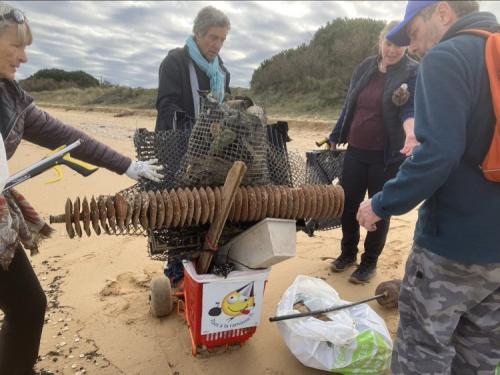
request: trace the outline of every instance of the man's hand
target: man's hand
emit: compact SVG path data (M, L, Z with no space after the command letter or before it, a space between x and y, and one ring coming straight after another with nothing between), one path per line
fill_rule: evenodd
M373 212L371 204L371 198L361 203L357 213L356 217L360 225L364 227L368 231L375 231L377 228L375 223L382 219Z
M330 150L332 151L336 151L337 147L337 144L332 142L330 144Z
M403 148L399 151L406 156L411 156L413 152L413 148L420 144L419 143L416 138L414 132L414 119L412 116L404 121L403 126L405 133L405 142Z
M411 134L406 136L404 145L400 152L406 156L411 156L413 152L414 147L415 147L420 144L416 139L415 135Z
M133 161L130 165L126 172L127 176L133 179L137 180L142 177L151 180L155 182L160 182L164 176L162 174L158 173L163 167L155 164L159 161L156 159L152 159L144 161Z

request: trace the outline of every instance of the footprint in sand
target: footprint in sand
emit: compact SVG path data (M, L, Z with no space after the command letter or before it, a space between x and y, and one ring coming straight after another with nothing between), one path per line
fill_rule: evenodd
M96 253L88 253L90 254L86 254L82 256L83 259L88 260L96 257Z
M105 301L111 298L112 300L104 306L104 311L106 315L115 317L127 312L127 325L131 324L141 317L147 309L144 308L143 304L137 301L141 301L141 297L147 296L151 279L151 275L146 272L144 274L138 275L131 272L126 272L117 276L116 280L108 281L104 288L100 291L101 301Z
M99 293L101 297L117 296L129 294L140 291L143 291L148 289L151 278L150 274L142 275L140 279L135 275L131 272L127 272L119 275L116 280L112 281L108 281L105 287Z

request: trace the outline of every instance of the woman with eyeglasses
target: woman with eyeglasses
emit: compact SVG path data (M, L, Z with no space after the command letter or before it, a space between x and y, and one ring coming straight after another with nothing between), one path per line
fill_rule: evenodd
M37 374L33 370L38 354L46 307L46 297L23 249L29 249L32 254L38 251L37 243L42 239L49 237L53 231L28 203L21 194L13 189L0 194L0 308L5 315L0 334L0 375L20 375ZM22 12L0 1L0 133L4 142L7 159L13 155L22 139L27 140L43 147L53 149L80 139L85 142L71 153L77 158L120 174L126 173L130 177L136 179L142 177L157 181L163 176L157 172L162 168L154 164L155 160L143 161L133 161L78 130L62 123L37 107L30 96L23 90L15 80L16 73L22 64L27 62L26 47L32 43L32 34L27 20Z

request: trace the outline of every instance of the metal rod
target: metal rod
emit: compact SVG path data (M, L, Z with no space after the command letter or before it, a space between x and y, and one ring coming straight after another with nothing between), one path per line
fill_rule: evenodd
M271 317L269 319L270 322L280 321L285 320L292 319L309 316L317 315L329 312L337 311L355 306L361 304L383 297L386 297L386 293L382 293L372 297L368 298L355 302L343 305L327 308L321 310L309 311L310 312L297 313L286 315Z

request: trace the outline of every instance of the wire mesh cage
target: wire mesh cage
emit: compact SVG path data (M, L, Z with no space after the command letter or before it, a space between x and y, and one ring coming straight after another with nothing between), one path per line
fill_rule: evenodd
M228 171L235 160L243 160L248 167L242 185L276 185L299 186L305 183L305 162L298 154L288 152L286 145L288 139L288 125L285 121L264 126L259 118L240 109L236 109L207 99L202 101L200 116L192 128L186 128L152 132L145 129L138 129L134 135L134 143L139 161L156 158L163 169L164 178L158 183L148 180L143 180L120 193L128 200L140 192L169 190L181 187L216 186L223 185ZM203 225L192 228L140 231L135 233L148 236L150 256L156 259L185 258L194 251L201 248L209 225ZM227 223L218 243L223 244L250 226L246 223Z
M202 185L207 186L223 184L228 171L234 162L239 160L244 162L247 167L247 171L242 182L243 185L262 185L271 183L267 162L268 143L265 129L258 117L241 110L231 108L208 99L203 101L198 119L192 131L183 164L179 173L179 178L183 181L185 186L197 186Z
M322 150L320 151L311 151L306 153L306 167L307 171L306 176L306 180L308 184L330 184L336 179L341 179L345 150L337 150L333 151L327 150ZM321 231L334 229L341 226L341 221L339 217L338 219L322 220L306 220L303 229L309 236L314 236L314 231L318 230Z
M345 150L337 150L333 151L329 150L320 150L318 151L311 151L306 153L307 173L307 183L312 184L331 184L336 178L341 179Z
M288 126L286 122L264 125L258 116L246 112L242 108L237 109L206 99L202 103L199 117L192 129L184 128L153 132L139 128L134 135L134 143L139 160L158 159L158 163L163 166L164 179L158 183L144 179L135 185L120 192L127 200L141 192L169 190L178 188L223 185L227 174L234 161L240 160L245 162L248 168L241 185L284 185L296 188L305 184L319 184L332 183L323 174L332 172L326 164L332 161L321 155L306 162L299 153L287 151L288 133ZM201 248L209 225L205 224L196 227L175 229L138 230L136 234L148 235L149 253L153 259L173 259L188 258ZM226 223L219 244L223 244L252 225L252 223ZM338 167L334 166L333 176L339 175ZM339 159L334 157L334 163Z

